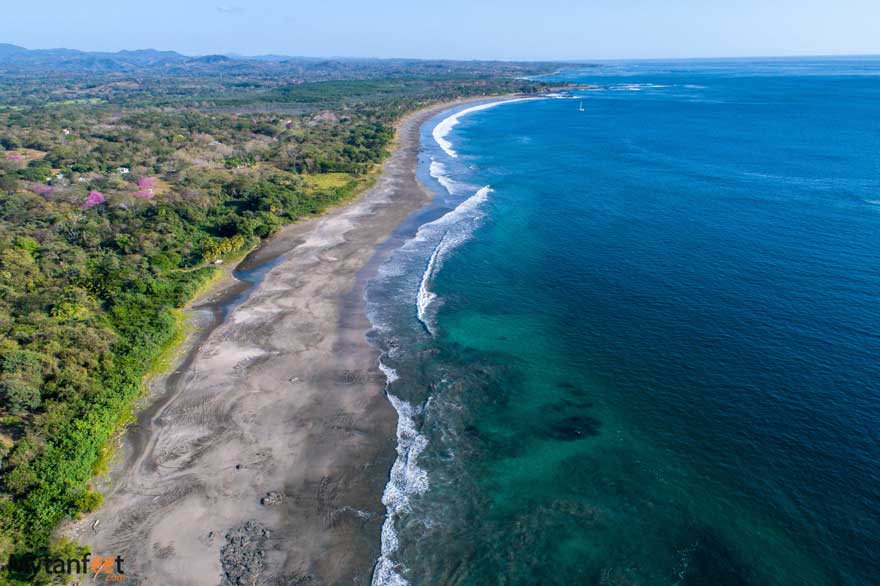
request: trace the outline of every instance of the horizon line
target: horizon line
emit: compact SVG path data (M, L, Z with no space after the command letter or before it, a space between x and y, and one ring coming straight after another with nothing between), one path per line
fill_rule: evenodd
M252 54L245 54L234 52L224 52L186 53L176 49L158 49L153 47L127 48L112 50L97 50L68 47L48 47L32 48L10 42L0 42L0 45L7 45L30 51L48 51L65 50L86 53L100 53L113 54L123 52L152 51L162 53L176 53L184 57L198 58L216 55L243 60L251 60L270 57L288 59L366 60L391 61L395 60L416 61L488 62L531 63L561 63L580 64L593 62L674 61L694 61L760 59L811 59L880 58L880 53L800 53L771 55L767 54L671 57L603 57L591 58L587 57L547 58L490 58L478 57L468 58L391 56L387 57L340 55L300 55L271 52Z

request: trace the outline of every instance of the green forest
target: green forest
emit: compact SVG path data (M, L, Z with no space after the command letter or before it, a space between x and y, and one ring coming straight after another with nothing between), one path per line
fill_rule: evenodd
M542 69L512 66L368 62L311 68L290 66L287 75L270 75L258 66L241 65L232 71L188 70L178 73L0 71L0 562L4 567L0 583L41 583L47 576L7 568L10 561L74 550L79 546L52 539L58 524L100 506L102 497L89 482L109 465L111 439L131 420L133 405L144 392L144 379L182 334L181 309L218 276L215 260L239 256L286 224L316 214L355 195L369 181L388 152L399 116L431 103L469 96L544 91L543 85L521 78Z

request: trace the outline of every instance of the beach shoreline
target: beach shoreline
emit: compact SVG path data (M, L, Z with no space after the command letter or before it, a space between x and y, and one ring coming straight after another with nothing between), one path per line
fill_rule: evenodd
M393 153L385 162L379 180L354 202L307 221L288 226L246 258L240 266L248 270L269 266L268 272L243 301L229 302L248 289L230 276L215 288L209 302L195 303L190 314L196 325L181 350L175 370L152 381L151 399L123 440L123 448L106 482L98 484L107 497L100 510L63 529L65 534L91 546L92 553L125 557L130 584L233 584L239 579L262 583L368 584L380 549L380 530L386 514L381 498L395 454L396 414L384 394L385 380L377 365L378 351L364 337L371 326L364 313L362 269L374 261L384 241L413 213L431 201L433 194L416 178L421 126L435 115L461 105L491 99L486 97L435 105L408 115L399 123Z

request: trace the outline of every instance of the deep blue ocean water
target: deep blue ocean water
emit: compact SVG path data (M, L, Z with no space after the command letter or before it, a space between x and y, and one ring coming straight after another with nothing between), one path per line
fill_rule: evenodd
M449 112L424 127L421 178L438 192L435 204L408 223L411 239L391 257L367 291L391 398L401 415L399 457L385 496L390 513L374 583L426 585L721 584L880 585L880 106L880 59L789 60L606 63L559 73L551 78L592 85L561 97L508 103L463 114L438 144L432 133Z

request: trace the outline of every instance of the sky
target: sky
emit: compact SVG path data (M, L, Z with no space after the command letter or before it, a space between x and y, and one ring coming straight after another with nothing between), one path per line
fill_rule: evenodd
M62 47L86 50L171 49L189 55L217 54L376 57L531 60L557 60L866 54L880 54L880 0L433 0L147 0L46 0L32 1L0 0L0 40L33 49Z

